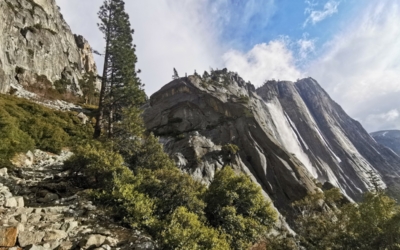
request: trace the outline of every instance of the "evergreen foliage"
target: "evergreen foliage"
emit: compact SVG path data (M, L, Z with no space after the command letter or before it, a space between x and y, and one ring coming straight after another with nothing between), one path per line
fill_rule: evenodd
M97 105L99 100L99 93L97 92L95 84L96 84L97 76L92 72L85 74L81 80L79 82L80 87L83 93L83 96L85 104L90 105Z
M52 110L24 99L14 97L5 95L0 95L0 136L1 140L0 147L0 165L8 165L10 159L18 153L24 153L35 148L55 153L59 153L63 147L67 147L82 139L88 139L93 131L90 124L83 125L73 112L64 112Z
M161 234L162 238L162 244L166 250L185 249L189 250L194 249L226 250L230 249L229 245L225 239L227 236L222 235L215 229L206 226L202 223L197 214L189 212L185 207L178 207L168 218L164 229Z
M179 79L179 76L177 71L174 67L173 69L173 74L172 79L174 80Z
M365 193L363 201L357 204L348 202L344 202L345 200L338 189L332 189L323 193L319 191L309 195L302 200L294 203L294 208L298 209L299 213L295 223L295 231L299 233L296 237L278 238L269 241L269 245L266 249L287 249L287 243L297 241L307 249L330 249L334 250L345 249L364 249L368 250L379 249L400 249L400 206L382 190L380 189ZM295 244L288 249L298 249L297 245Z
M206 215L209 221L212 226L219 229L222 233L227 235L232 249L246 249L259 240L272 226L277 217L276 213L262 195L261 188L251 181L250 178L242 174L236 175L230 167L226 167L215 175L215 178L209 187L205 194L205 201L207 205L205 209Z
M101 88L99 102L99 110L96 123L94 137L96 138L100 137L104 125L107 125L107 137L113 137L114 129L114 124L121 119L123 107L140 106L145 100L145 94L142 89L143 85L137 75L135 64L137 60L135 53L135 48L132 37L133 31L130 26L129 17L125 10L125 4L123 0L105 0L98 14L100 19L99 28L104 35L106 43L104 58L105 56Z

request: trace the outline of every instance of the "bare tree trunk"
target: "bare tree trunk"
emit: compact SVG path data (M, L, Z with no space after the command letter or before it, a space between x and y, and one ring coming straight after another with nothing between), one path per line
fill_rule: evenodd
M108 138L112 138L113 136L113 124L114 108L114 99L113 95L114 81L114 72L115 74L114 67L114 63L112 66L111 80L110 83L110 99L109 110L109 114L108 121L109 119L108 128Z
M95 129L93 137L95 138L95 139L100 137L103 125L104 114L105 106L105 98L107 83L107 74L109 55L110 36L111 34L111 26L109 23L107 34L105 55L103 72L101 88L100 93L98 109L98 113L96 119ZM111 18L111 10L109 13L109 21Z

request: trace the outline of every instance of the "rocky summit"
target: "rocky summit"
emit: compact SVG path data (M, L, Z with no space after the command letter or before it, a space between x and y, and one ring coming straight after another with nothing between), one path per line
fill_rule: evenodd
M144 113L144 118L147 128L161 138L167 152L173 157L180 168L202 182L209 183L216 171L225 165L229 165L250 175L262 188L278 209L289 209L291 202L299 199L316 188L316 181L323 183L323 188L339 187L349 199L358 200L363 192L373 187L370 176L377 176L381 185L396 188L395 181L400 175L400 158L390 150L375 142L359 123L348 116L339 105L335 103L313 78L301 79L297 82L277 81L269 81L257 89L234 73L222 69L202 76L196 75L174 80L152 95Z

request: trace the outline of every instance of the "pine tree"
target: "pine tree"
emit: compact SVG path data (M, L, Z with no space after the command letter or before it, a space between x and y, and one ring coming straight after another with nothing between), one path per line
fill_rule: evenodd
M107 135L110 139L114 134L114 123L122 119L122 109L129 107L136 107L144 103L146 97L142 88L143 85L137 75L135 64L137 63L137 59L132 36L134 31L130 27L129 16L125 11L125 4L123 0L105 0L98 14L100 19L99 28L103 34L106 42L103 74L100 94L99 107L94 136L96 138L100 137L104 125L107 124Z
M173 73L174 71L173 77L172 75L173 80L179 79L179 76L177 71L174 67L173 69Z

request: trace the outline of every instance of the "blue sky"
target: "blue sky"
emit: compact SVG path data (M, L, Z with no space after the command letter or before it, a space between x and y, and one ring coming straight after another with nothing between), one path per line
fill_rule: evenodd
M146 85L146 91L149 96L171 80L172 70L175 67L181 75L217 68L227 68L238 73L258 87L267 79L294 80L310 76L316 79L339 105L340 104L350 116L360 121L369 132L384 129L400 129L400 19L400 1L394 0L224 0L126 0L126 8L131 18L131 24L135 30L134 39L137 46L138 66L142 71L141 78ZM102 51L104 44L101 33L97 29L97 11L103 0L56 0L66 20L70 25L73 32L80 34L87 38L94 49ZM100 69L102 63L101 58L95 58Z

